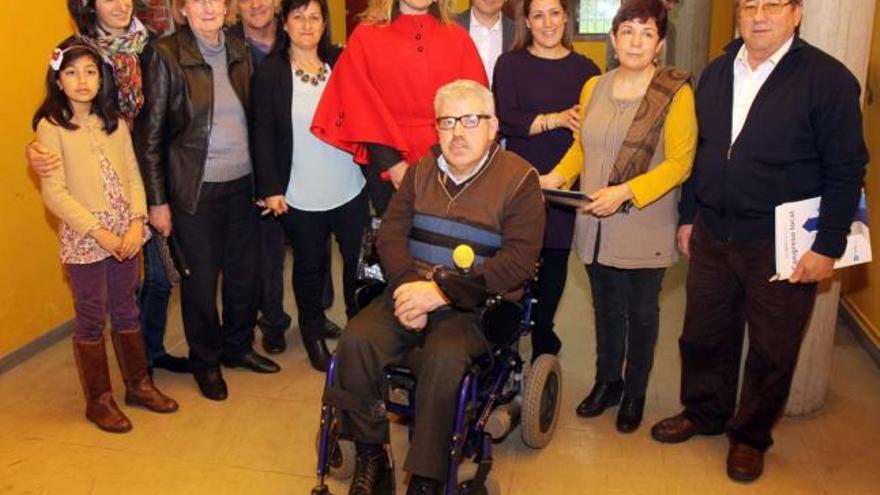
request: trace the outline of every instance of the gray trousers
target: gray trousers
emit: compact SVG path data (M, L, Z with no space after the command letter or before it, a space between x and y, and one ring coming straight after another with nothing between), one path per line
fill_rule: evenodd
M430 314L426 328L421 332L407 332L394 315L391 291L387 290L351 320L344 331L337 347L338 373L337 385L343 390L369 400L375 401L384 399L383 380L383 368L390 364L405 364L411 367L416 377L415 418L409 452L403 468L411 474L445 480L448 468L448 449L453 428L461 380L474 358L487 351L487 343L480 330L474 313L466 313L443 308ZM341 416L343 432L360 442L378 444L387 443L389 436L387 419L378 419L358 411L344 411Z

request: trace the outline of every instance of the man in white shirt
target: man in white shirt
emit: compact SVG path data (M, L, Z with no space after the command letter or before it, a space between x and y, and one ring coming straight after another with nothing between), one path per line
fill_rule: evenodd
M730 442L726 469L731 480L753 482L763 473L765 451L773 444L772 428L785 408L803 334L814 304L817 282L832 277L834 260L844 253L847 235L858 204L868 156L862 130L858 81L841 63L797 36L803 13L803 0L739 0L736 12L741 37L703 71L695 100L701 134L691 177L684 187L680 209L679 249L690 258L684 328L679 342L682 362L681 394L682 413L659 422L652 429L652 437L663 443L683 442L696 435L728 434ZM789 280L775 281L774 209L778 204L822 196L815 242L800 258ZM744 329L748 325L749 351L739 380Z
M471 8L456 15L453 19L468 31L477 48L483 63L490 84L493 77L495 63L498 57L503 53L510 50L515 33L514 20L503 14L502 10L505 0L471 0Z

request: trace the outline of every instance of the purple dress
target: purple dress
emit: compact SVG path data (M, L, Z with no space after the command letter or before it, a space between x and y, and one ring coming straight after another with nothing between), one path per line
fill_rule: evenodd
M573 142L572 132L568 128L562 127L532 136L528 136L530 125L538 114L562 111L578 103L582 88L588 79L601 74L599 69L590 59L574 52L560 59L546 59L534 56L526 48L500 55L495 67L493 85L501 133L506 139L507 149L516 153L528 161L542 174L548 173L561 159ZM544 240L544 249L571 249L575 212L572 208L549 205Z

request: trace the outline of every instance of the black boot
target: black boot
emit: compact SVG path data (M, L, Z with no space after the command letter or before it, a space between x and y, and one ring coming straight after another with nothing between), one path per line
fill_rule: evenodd
M325 372L328 370L330 359L330 353L322 336L323 328L317 328L311 329L300 326L303 346L307 353L310 362L313 368L319 371Z
M597 382L590 393L577 407L576 412L578 416L585 417L594 417L602 414L606 408L616 405L620 402L623 389L623 380L605 383Z
M438 480L437 480L416 475L413 475L407 489L406 495L442 495L442 483Z
M616 427L619 432L624 433L631 433L638 429L642 420L645 401L644 397L636 399L624 396L621 402L616 422Z
M394 491L393 475L387 454L384 449L380 447L367 450L359 448L356 460L356 469L347 495L391 495Z

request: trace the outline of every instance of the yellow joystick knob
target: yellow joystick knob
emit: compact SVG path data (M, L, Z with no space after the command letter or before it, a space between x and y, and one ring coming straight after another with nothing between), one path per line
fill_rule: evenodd
M453 262L458 269L466 271L472 267L475 259L475 254L473 250L470 246L463 244L456 246L453 252Z

